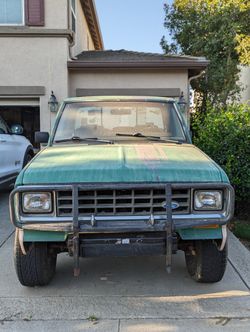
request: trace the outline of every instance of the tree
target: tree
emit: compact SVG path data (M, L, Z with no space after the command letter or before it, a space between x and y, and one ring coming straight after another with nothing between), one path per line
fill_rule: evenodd
M168 54L173 53L207 57L210 61L206 77L193 81L193 87L201 98L204 106L208 99L213 105L218 104L225 105L228 100L234 100L241 89L238 83L240 69L239 63L250 65L250 39L249 35L250 27L250 0L175 0L172 6L165 4L164 8L165 12L165 20L164 25L169 31L173 41L170 45L163 36L161 43L164 51Z

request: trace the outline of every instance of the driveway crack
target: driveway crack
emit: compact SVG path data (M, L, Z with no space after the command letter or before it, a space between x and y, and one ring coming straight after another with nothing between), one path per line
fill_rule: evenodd
M249 290L250 290L250 286L245 280L240 273L240 272L233 263L231 259L229 257L228 260L231 265L239 277L243 283L247 288Z
M4 244L8 241L15 231L14 229L7 237L4 241L0 243L0 248L4 246Z

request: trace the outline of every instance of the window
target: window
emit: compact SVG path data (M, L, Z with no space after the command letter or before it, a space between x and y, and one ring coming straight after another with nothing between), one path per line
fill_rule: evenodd
M76 0L71 0L71 27L72 31L76 32Z
M44 8L45 10L45 3L44 5L45 0L25 0L26 7L25 5L26 13L26 25L29 26L44 26L45 24L45 13Z
M23 25L24 23L24 0L0 0L0 25Z
M144 135L151 135L164 138L185 141L185 136L181 124L174 107L173 103L147 102L99 102L79 103L67 104L63 112L55 134L55 140L67 139L73 136L78 136L82 138L90 137L109 138L123 140L138 140L138 138L132 137L117 137L116 133L124 134L128 134L132 135L136 133L140 133Z

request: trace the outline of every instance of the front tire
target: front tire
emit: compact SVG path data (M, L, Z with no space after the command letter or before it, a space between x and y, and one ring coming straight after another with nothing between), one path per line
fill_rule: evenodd
M206 283L214 283L220 281L223 277L225 272L227 261L227 243L223 250L219 252L218 246L215 240L203 240L199 241L194 241L194 250L186 250L185 255L187 269L192 278L199 282Z
M26 255L22 252L18 237L18 230L16 230L15 242L14 247L14 261L17 275L20 282L23 286L33 287L36 286L43 286L49 284L55 273L56 267L56 261L57 257L56 253L50 251L48 243L44 242L38 243L40 242L27 243L23 244L25 245Z
M30 152L26 152L23 163L23 168L32 160L33 156L34 156L32 151L28 151Z

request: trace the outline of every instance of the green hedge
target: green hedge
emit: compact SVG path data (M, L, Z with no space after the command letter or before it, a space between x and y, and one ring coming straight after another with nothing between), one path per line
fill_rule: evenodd
M236 222L238 223L235 223L233 231L236 236L240 238L250 240L250 224L246 222L244 223L240 222Z
M194 113L192 116L192 128L194 137L193 138L194 144L198 146L220 165L226 172L229 177L231 182L235 189L236 193L236 199L238 202L243 201L249 201L250 195L250 106L244 105L229 105L225 108L213 108L208 106L205 114Z

